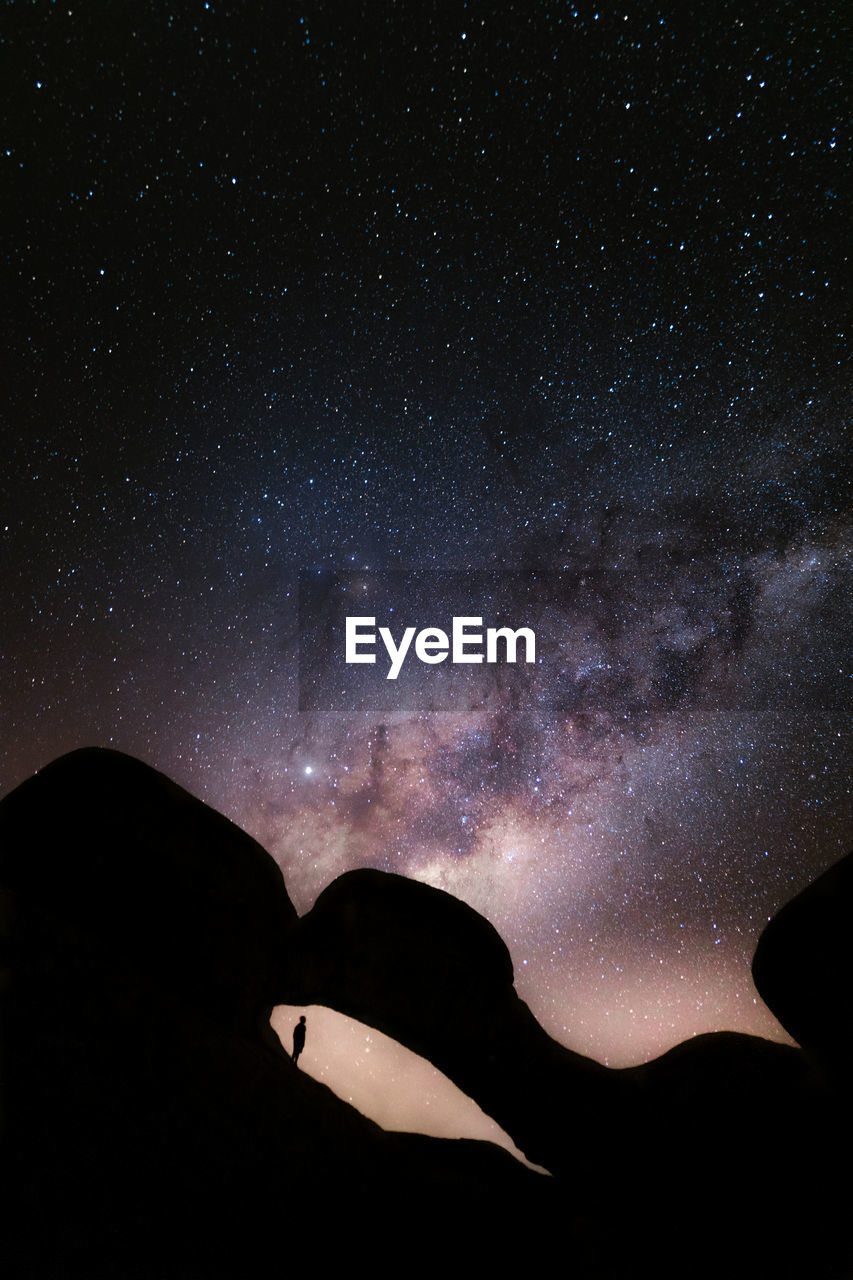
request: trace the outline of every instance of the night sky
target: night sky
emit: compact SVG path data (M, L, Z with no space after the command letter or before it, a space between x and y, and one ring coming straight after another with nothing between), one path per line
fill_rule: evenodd
M2 15L3 412L0 784L3 792L61 753L86 743L117 746L155 765L251 831L278 860L299 912L340 872L363 864L406 874L461 896L493 921L512 951L519 993L561 1042L616 1065L639 1061L698 1031L731 1028L783 1036L751 985L749 965L760 930L778 907L848 849L850 507L845 475L848 198L844 87L851 39L843 5L477 3L102 3L8 3ZM536 602L556 649L531 672L523 697L493 680L488 699L441 712L370 704L298 712L298 572L491 571L514 591L522 626L533 580L548 582ZM443 626L441 613L405 621Z

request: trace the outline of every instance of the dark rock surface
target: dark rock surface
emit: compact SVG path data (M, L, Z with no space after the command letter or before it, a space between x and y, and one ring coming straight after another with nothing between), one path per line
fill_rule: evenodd
M853 854L847 855L796 896L767 925L759 941L753 963L753 976L759 993L788 1032L804 1047L810 1048L848 1074L853 1065L853 898Z
M847 1174L837 1170L850 1145L848 908L852 876L849 859L813 885L771 923L757 951L756 979L783 1022L809 1049L793 1048L734 1033L700 1036L637 1068L613 1072L554 1043L515 993L510 956L496 931L472 909L438 890L376 871L350 872L328 887L307 916L298 921L274 861L245 834L154 770L119 753L87 749L56 761L0 802L0 922L3 944L0 990L0 1205L3 1276L145 1280L253 1277L274 1268L368 1266L382 1273L528 1268L558 1248L561 1269L581 1277L850 1277ZM386 1133L295 1067L268 1026L274 1003L322 1003L369 1023L430 1059L504 1126L526 1153L555 1176L539 1176L491 1145Z
M638 1222L653 1220L660 1202L668 1204L667 1245L673 1255L693 1257L700 1274L750 1276L840 1276L849 1274L850 1250L845 1228L847 1188L836 1176L837 1153L851 1131L847 1100L833 1091L818 1062L802 1050L741 1033L720 1032L698 1036L672 1048L659 1058L623 1073L637 1085L637 1104L631 1131L636 1160Z
M591 1180L599 1166L601 1124L615 1122L623 1093L617 1073L564 1048L547 1035L515 991L510 953L494 928L472 908L443 891L392 874L366 869L344 873L326 889L289 937L286 1004L323 1004L371 1025L430 1060L501 1125L531 1161L552 1171ZM580 1114L571 1100L578 1095L585 1099Z
M0 802L0 888L4 909L3 982L0 1009L2 1108L0 1261L3 1277L245 1277L279 1266L343 1263L362 1247L367 1222L375 1249L397 1250L437 1215L458 1229L463 1254L488 1237L492 1216L525 1206L534 1217L548 1201L548 1182L491 1145L386 1133L294 1066L269 1027L268 1018L280 986L282 948L296 920L277 866L252 839L152 769L118 753L87 749L55 762ZM430 1231L418 1247L426 1260L437 1255L441 1241Z
M263 848L233 824L149 766L120 752L84 748L53 762L6 797L0 805L0 885L14 896L18 932L32 940L20 962L40 966L45 976L68 985L93 981L120 989L124 983L171 991L173 995L224 1020L256 1017L275 1002L276 969L283 938L297 919L278 868Z
M588 1246L587 1275L680 1274L689 1258L689 1274L715 1276L846 1275L850 1252L844 1226L846 1185L834 1176L836 1154L851 1135L849 1105L812 1054L753 1036L724 1032L700 1036L639 1067L612 1071L567 1050L549 1037L514 991L509 954L495 930L472 909L441 891L379 871L362 870L344 874L324 891L289 936L288 1003L324 1003L381 1030L431 1060L498 1121L530 1159L553 1172ZM707 1243L697 1256L696 1241Z

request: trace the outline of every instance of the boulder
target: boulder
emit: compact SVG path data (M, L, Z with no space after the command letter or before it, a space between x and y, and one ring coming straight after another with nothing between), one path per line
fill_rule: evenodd
M296 918L275 861L235 826L148 766L113 751L83 750L52 763L0 802L0 893L4 943L0 995L0 1266L3 1276L61 1280L201 1280L264 1276L285 1267L343 1268L369 1225L370 1245L387 1259L401 1259L419 1232L418 1258L441 1265L445 1239L432 1228L438 1211L463 1263L490 1257L490 1222L520 1210L526 1221L553 1220L547 1183L497 1147L385 1132L292 1063L268 1025L271 1006L284 997L282 961Z
M10 909L12 936L29 939L19 957L29 970L40 966L44 976L59 983L147 983L223 1018L251 1020L276 1002L282 941L297 919L278 866L262 847L239 828L153 768L121 752L92 748L72 752L42 769L0 802L0 883Z
M389 873L364 868L343 874L321 893L314 906L289 935L286 967L287 1004L323 1004L375 1027L432 1062L500 1124L531 1161L588 1185L602 1160L601 1127L618 1127L624 1094L617 1073L562 1047L547 1034L514 989L512 965L508 950L494 927L471 907L441 890Z
M853 950L850 933L853 926L853 854L849 854L819 877L779 911L762 932L753 961L753 977L759 993L787 1031L802 1047L811 1049L846 1072L853 1061Z

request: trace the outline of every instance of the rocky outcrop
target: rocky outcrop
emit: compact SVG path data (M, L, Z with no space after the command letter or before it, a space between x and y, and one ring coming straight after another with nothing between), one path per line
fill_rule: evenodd
M843 1208L833 1171L833 1147L850 1135L849 1106L812 1055L796 1048L737 1033L723 1032L696 1037L639 1067L614 1071L566 1050L549 1037L514 991L510 956L496 931L478 914L446 893L387 873L365 870L347 873L330 885L289 935L287 961L288 1003L323 1003L374 1026L428 1058L493 1116L531 1160L549 1168L584 1230L586 1275L631 1274L638 1263L660 1276L680 1275L688 1257L692 1275L775 1276L788 1267L826 1277L846 1264ZM695 1244L707 1234L707 1222L714 1222L714 1247L696 1257Z
M0 802L0 890L5 908L1 1021L0 1261L4 1276L138 1280L253 1277L275 1266L343 1265L371 1222L371 1248L399 1252L437 1210L457 1227L462 1255L482 1252L493 1213L538 1212L549 1202L546 1181L494 1146L386 1133L292 1064L268 1026L269 1011L281 992L283 950L296 918L275 862L243 832L155 771L118 753L87 749L53 763ZM441 1241L432 1233L419 1246L421 1255L438 1263Z
M46 980L66 986L147 986L222 1019L254 1024L259 1014L274 1003L278 958L284 937L297 920L278 867L260 845L222 816L144 763L116 751L86 748L57 760L24 783L0 803L0 881L15 916L20 962L34 980L37 968Z
M846 1182L836 1169L853 1136L845 1063L849 1063L847 912L853 871L848 859L804 892L769 925L756 955L755 980L804 1049L728 1032L698 1037L641 1067L613 1072L554 1043L516 994L509 952L493 927L468 906L435 889L373 870L348 873L327 888L308 915L298 921L275 863L252 839L157 772L119 753L88 749L56 761L0 802L0 920L3 942L0 994L0 1209L3 1276L116 1280L189 1280L262 1275L273 1267L349 1266L354 1248L384 1271L530 1266L532 1248L558 1247L569 1272L593 1279L626 1275L763 1277L799 1274L832 1280L851 1274ZM431 1060L503 1125L529 1157L556 1175L542 1178L491 1145L386 1133L295 1067L268 1027L274 1003L323 1003L377 1027Z
M790 901L767 925L759 941L753 961L753 976L759 993L788 1032L799 1044L820 1054L825 1061L846 1072L853 1066L853 947L850 940L853 923L853 854L846 856Z
M494 928L473 909L445 892L395 875L367 869L345 873L327 888L289 936L286 967L286 1003L326 1005L369 1024L427 1058L502 1125L531 1161L587 1184L601 1164L601 1128L619 1124L618 1111L629 1101L618 1074L557 1044L543 1029L515 991L510 953Z

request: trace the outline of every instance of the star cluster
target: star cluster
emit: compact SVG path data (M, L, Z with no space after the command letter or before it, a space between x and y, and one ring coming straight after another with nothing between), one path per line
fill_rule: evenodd
M793 893L845 852L849 825L847 617L851 531L844 449L849 413L846 331L844 20L824 5L513 3L142 3L131 7L37 1L5 8L2 208L6 378L3 417L2 789L62 752L91 741L137 753L240 822L277 857L299 911L339 872L363 864L403 873L456 893L492 919L512 951L520 992L557 1039L612 1063L634 1062L698 1031L727 1027L781 1035L752 988L748 965L762 925ZM521 703L497 682L485 704L452 711L298 711L298 570L306 565L331 570L491 571L523 584L542 573L555 585L537 604L558 658L537 666Z

